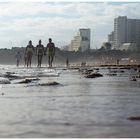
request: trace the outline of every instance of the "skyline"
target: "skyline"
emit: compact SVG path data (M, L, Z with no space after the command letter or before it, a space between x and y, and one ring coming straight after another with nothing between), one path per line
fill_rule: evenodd
M140 6L139 2L98 2L75 2L77 3L71 2L0 2L0 48L10 48L14 46L26 47L29 40L33 40L33 45L36 46L39 39L41 39L45 47L50 36L53 40L57 47L61 48L64 45L68 45L73 38L77 33L80 28L91 28L91 48L100 48L103 42L107 41L107 35L113 30L114 18L118 16L126 16L133 19L140 19L139 10Z

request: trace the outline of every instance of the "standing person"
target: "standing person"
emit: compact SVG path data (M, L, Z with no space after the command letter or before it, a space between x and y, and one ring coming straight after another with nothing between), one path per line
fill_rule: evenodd
M30 39L29 43L26 48L25 54L27 54L27 67L30 66L31 68L32 55L33 55L34 47L32 44L32 41Z
M19 63L21 59L21 55L19 51L18 51L16 55L15 54L16 60L17 63L16 64L18 68L19 64Z
M55 54L55 44L53 43L51 38L49 38L49 43L47 45L45 52L47 51L48 60L49 66L50 69L52 66L53 59Z
M44 46L41 44L41 40L39 40L39 43L36 47L36 52L38 59L38 66L36 67L41 67L43 54L44 54Z
M69 59L67 57L66 62L66 66L68 69L69 65Z

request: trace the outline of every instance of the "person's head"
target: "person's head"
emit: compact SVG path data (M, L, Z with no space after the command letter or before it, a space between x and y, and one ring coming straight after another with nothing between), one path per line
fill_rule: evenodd
M21 52L18 51L17 53L19 54Z
M30 45L32 45L32 41L30 39L29 44Z
M39 44L41 44L41 40L39 40Z
M53 42L52 41L51 37L50 39L49 37L49 43Z

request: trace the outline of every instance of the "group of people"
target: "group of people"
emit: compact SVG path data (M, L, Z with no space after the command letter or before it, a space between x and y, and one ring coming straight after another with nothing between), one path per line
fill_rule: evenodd
M52 63L54 58L55 52L55 44L53 43L51 38L49 38L49 42L46 47L46 48L43 46L41 40L39 40L39 44L36 46L36 50L35 48L32 44L32 42L30 39L29 43L26 48L25 53L24 60L25 58L25 64L27 67L31 67L31 65L33 53L35 50L35 52L37 56L38 61L38 65L36 66L41 67L43 55L46 55L47 53L49 67L51 68L52 67ZM16 55L17 61L17 66L19 66L19 61L21 58L19 51Z

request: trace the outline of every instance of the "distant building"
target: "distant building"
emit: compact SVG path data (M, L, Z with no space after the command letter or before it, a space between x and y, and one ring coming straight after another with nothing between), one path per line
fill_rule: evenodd
M78 33L77 34L71 42L70 47L70 51L82 51L83 52L90 49L90 29L79 29Z
M114 38L114 31L112 31L108 36L108 41L111 45L112 46L113 46Z
M126 43L130 43L134 44L138 47L140 47L140 19L127 19L127 17L125 16L120 16L114 19L114 32L112 38L113 36L113 48L116 49L121 49L122 45L122 44Z

